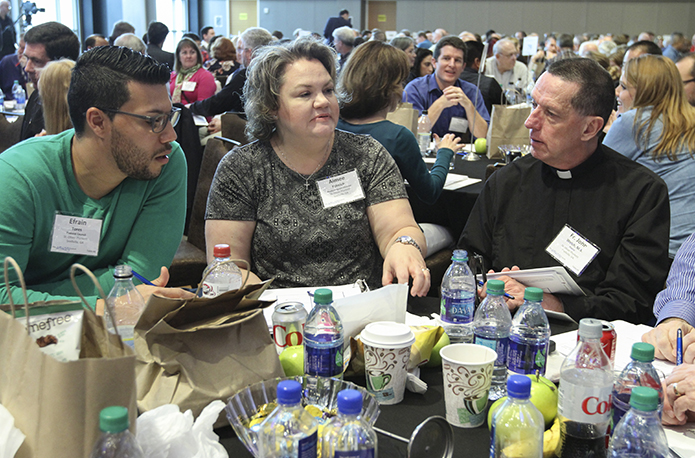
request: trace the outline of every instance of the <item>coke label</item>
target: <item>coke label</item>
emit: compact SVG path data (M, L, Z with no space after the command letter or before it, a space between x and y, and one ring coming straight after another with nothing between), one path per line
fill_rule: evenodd
M584 423L600 423L608 421L611 413L612 399L611 400L612 386L608 386L599 388L581 385L563 384L561 380L560 387L557 413L573 421Z

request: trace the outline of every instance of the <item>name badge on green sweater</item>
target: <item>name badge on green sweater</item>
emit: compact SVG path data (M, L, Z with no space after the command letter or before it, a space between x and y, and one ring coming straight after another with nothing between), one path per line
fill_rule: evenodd
M102 224L102 220L75 216L56 214L51 239L51 244L50 251L53 252L80 255L97 256L98 254Z

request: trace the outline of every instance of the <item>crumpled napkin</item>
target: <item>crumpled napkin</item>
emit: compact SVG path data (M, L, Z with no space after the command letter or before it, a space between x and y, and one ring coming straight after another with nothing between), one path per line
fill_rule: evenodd
M206 406L194 423L192 412L188 410L182 414L177 405L169 404L158 407L141 415L137 420L137 440L144 453L149 458L228 458L228 453L219 442L219 437L213 431L213 426L225 404L218 399Z
M14 418L10 412L5 407L0 404L0 458L13 458L23 442L26 436L17 428L14 425Z

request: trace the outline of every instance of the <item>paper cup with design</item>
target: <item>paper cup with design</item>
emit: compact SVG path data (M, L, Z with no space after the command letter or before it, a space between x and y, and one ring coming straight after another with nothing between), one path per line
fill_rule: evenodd
M401 323L381 321L368 324L361 333L361 338L364 348L364 353L366 384L367 390L377 399L380 404L390 405L399 403L403 400L407 375L407 366L410 356L411 346L415 340L415 336L407 325Z
M443 387L445 395L445 407L447 420L452 426L467 428L479 427L485 420L488 397L494 365L497 355L495 351L482 345L470 344L452 344L442 348L440 352L442 359Z

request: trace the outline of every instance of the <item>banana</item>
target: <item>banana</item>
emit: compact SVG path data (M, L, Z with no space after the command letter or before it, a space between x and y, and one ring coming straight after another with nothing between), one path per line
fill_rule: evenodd
M551 458L555 457L555 451L559 444L560 440L560 425L559 418L556 417L552 426L552 427L544 432L543 443L543 458Z

